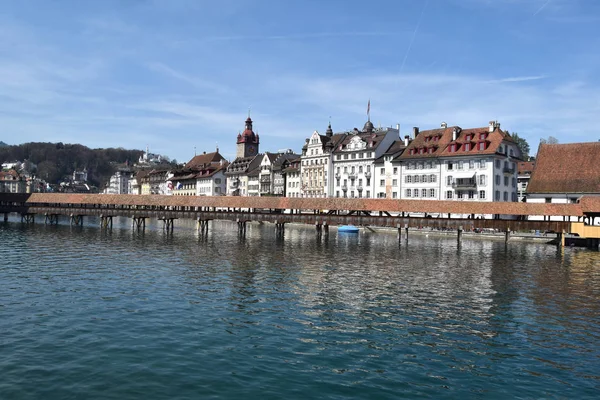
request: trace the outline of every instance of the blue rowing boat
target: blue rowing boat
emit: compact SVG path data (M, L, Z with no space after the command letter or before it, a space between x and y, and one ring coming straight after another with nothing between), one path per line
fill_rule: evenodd
M353 233L357 233L359 232L359 228L353 225L343 225L338 227L338 232Z

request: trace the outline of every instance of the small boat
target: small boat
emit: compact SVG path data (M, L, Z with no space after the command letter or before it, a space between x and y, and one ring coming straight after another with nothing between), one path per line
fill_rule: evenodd
M359 228L353 225L343 225L338 227L338 232L353 233L357 233L359 232Z

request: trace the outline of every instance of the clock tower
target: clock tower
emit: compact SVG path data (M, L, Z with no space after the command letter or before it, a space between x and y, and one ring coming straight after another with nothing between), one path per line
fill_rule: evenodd
M253 122L249 115L245 122L245 130L237 136L237 147L236 158L241 158L252 157L259 153L259 136L253 132L253 128L252 126Z

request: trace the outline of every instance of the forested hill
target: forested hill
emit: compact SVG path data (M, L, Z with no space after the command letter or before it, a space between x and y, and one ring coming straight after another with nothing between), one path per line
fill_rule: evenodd
M71 175L74 170L81 170L86 167L88 171L88 180L92 185L100 187L107 181L114 172L118 164L128 162L132 164L138 160L143 151L139 150L128 150L121 148L91 149L85 146L78 144L48 143L31 143L19 144L0 147L0 162L21 161L27 160L37 165L37 170L33 171L35 175L51 183L57 183L66 176Z

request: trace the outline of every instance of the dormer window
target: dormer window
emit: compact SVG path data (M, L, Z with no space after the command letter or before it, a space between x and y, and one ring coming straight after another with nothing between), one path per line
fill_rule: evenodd
M465 143L464 146L464 151L470 151L471 147L470 149L470 143Z
M431 154L434 152L434 148L432 147L428 149L428 153Z
M478 145L478 150L485 150L486 146L486 143L484 142L479 142Z
M485 140L486 138L486 134L484 133L480 133L479 139L481 140Z
M457 148L457 145L454 143L450 145L449 150L451 152L456 152Z
M414 155L415 153L414 149L410 149L410 155Z
M419 150L419 154L424 154L425 150L424 152L425 149L424 148L420 148Z

